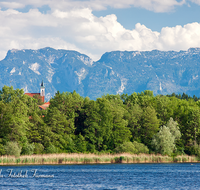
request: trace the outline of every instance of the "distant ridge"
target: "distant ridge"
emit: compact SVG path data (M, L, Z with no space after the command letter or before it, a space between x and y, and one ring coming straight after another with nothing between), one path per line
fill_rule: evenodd
M104 94L117 94L139 92L146 90L152 90L156 94L171 94L174 92L178 94L186 93L191 96L195 95L199 98L200 94L200 48L191 48L186 51L161 51L157 50L149 51L121 51L105 52L99 61L95 62L89 57L76 51L64 50L56 50L48 47L37 50L13 50L9 50L5 58L0 63L0 89L5 85L11 85L15 88L23 88L25 92L39 92L39 85L42 79L44 79L46 90L46 101L50 99L58 89L61 92L66 91L71 92L75 90L76 92L85 97L87 96L93 99L100 97Z

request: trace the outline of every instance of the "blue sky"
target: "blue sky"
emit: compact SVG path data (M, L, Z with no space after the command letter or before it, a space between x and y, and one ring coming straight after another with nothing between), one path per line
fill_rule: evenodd
M98 17L101 16L105 16L111 14L115 14L117 17L118 22L120 22L126 29L130 29L130 30L134 29L135 25L135 24L140 23L151 29L151 30L160 32L162 28L167 26L169 27L173 27L177 25L179 25L183 26L189 23L198 22L200 22L200 6L194 3L190 2L189 4L185 4L182 6L176 7L173 9L167 12L156 12L147 10L143 8L138 8L134 7L121 9L116 9L108 7L107 10L97 11L93 11L93 14Z
M32 0L0 0L0 59L3 59L9 49L37 49L45 47L51 47L57 49L75 50L88 55L94 60L98 60L104 52L117 50L126 51L149 51L155 49L166 51L171 50L179 51L188 49L191 47L200 47L200 0L108 0Z

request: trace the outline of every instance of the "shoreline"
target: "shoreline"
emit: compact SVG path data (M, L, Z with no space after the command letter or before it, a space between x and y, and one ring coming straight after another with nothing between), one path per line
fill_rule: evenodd
M32 155L24 155L17 158L13 156L1 156L0 159L0 166L13 165L56 165L81 164L104 164L125 163L190 163L199 162L198 158L196 156L180 155L175 157L163 156L159 154L155 155L156 154L138 154L140 155L134 154L125 153L121 154L101 154L103 155L94 154L72 153L68 154L66 153L62 153L60 154L54 154Z

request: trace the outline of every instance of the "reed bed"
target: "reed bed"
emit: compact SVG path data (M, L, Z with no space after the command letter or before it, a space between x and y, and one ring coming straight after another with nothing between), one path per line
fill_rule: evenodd
M1 156L0 159L0 165L18 165L31 164L29 165L38 164L36 165L43 164L86 164L107 163L162 163L183 162L198 162L198 158L194 156L183 155L174 157L165 156L152 154L130 154L126 153L120 154L104 154L100 155L96 154L87 154L77 153L67 154L63 153L61 154L53 154L31 155L24 155L17 158L13 156Z

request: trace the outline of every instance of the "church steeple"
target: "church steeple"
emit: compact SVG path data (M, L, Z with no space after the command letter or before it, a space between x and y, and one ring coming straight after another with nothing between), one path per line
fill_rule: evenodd
M40 90L40 96L45 96L45 88L43 80L42 79Z

